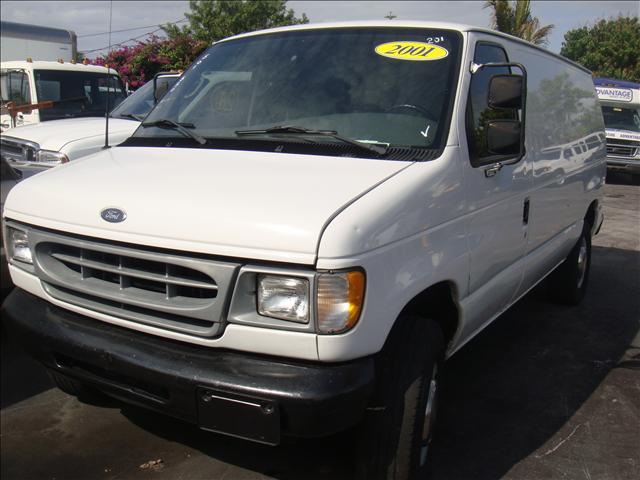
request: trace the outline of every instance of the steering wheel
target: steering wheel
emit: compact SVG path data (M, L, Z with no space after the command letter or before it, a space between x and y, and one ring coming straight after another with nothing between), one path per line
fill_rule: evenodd
M437 121L433 114L423 107L419 105L411 104L397 104L385 110L386 113L390 113L395 110L406 109L410 110L414 110L424 116L428 119L433 121Z

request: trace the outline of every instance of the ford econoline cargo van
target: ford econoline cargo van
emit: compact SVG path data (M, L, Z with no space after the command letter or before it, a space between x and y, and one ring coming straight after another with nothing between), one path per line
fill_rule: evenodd
M61 389L81 397L97 391L196 423L200 428L273 445L287 436L321 437L358 425L358 473L363 478L417 478L427 464L445 360L548 275L554 300L578 304L588 285L592 236L602 224L601 197L606 167L603 119L590 73L572 62L522 41L493 31L455 24L387 21L297 26L250 33L217 42L196 61L124 144L25 180L14 188L5 204L5 235L15 289L4 304L7 327L48 369Z

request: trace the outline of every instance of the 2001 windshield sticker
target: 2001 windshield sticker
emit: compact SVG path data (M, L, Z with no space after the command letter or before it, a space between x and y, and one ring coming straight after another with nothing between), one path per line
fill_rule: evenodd
M394 42L389 42L379 45L375 48L375 52L379 55L393 59L415 61L431 61L443 59L449 55L448 50L441 46L429 43L410 41L396 41Z

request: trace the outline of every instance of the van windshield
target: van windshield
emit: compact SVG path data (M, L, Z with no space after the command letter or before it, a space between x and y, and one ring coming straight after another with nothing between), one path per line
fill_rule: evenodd
M143 119L153 107L155 103L154 94L154 82L151 80L137 90L109 113L113 117ZM158 79L157 84L161 82L166 82L169 90L176 82L179 76L168 76L164 75Z
M43 108L39 109L41 121L87 116L105 116L108 88L107 82L111 91L109 102L111 107L119 104L126 96L122 83L117 75L109 75L78 71L56 70L34 70L35 85L39 102L50 100L54 102L52 108Z
M626 130L640 133L640 109L632 107L602 106L602 110L605 126L606 128L615 129Z
M205 139L234 138L247 142L277 139L278 144L293 141L312 143L335 142L337 138L280 128L275 132L255 132L284 126L335 132L350 139L369 144L435 149L439 149L445 140L455 86L460 39L458 33L452 31L381 27L302 30L251 36L215 44L199 58L149 115L133 137L158 137L181 136L175 128L166 128L169 121L179 124Z

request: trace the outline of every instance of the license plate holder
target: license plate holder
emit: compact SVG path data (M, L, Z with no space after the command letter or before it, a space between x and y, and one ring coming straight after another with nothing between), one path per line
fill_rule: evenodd
M268 399L263 399L214 390L202 387L197 389L198 422L200 428L270 445L276 445L280 443L280 413L278 403Z

